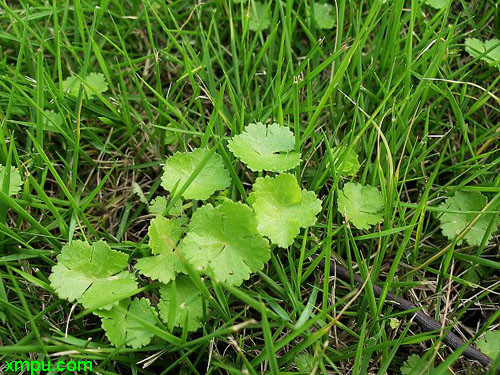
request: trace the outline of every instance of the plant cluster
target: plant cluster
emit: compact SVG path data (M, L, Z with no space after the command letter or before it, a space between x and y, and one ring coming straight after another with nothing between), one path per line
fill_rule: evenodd
M155 216L150 222L148 233L151 254L132 261L125 253L112 249L102 240L90 244L77 239L64 246L49 277L52 287L60 298L79 303L102 319L102 326L110 342L116 346L126 345L136 348L149 344L154 335L149 328L166 323L170 330L180 328L186 332L199 330L206 318L208 307L197 283L204 283L199 274L225 285L238 286L264 267L275 247L288 248L299 235L300 230L314 225L323 205L313 192L300 187L294 174L286 172L300 164L300 154L294 150L294 134L286 127L275 124L254 123L247 126L243 133L232 138L228 143L228 149L251 170L259 174L245 203L234 201L222 195L218 196L215 204L206 201L217 192L225 189L231 184L231 177L215 147L211 149L200 148L190 152L178 152L168 158L164 166L161 183L171 198L157 197L151 202L150 210ZM444 235L451 239L463 239L473 246L491 238L490 221L496 229L499 219L496 213L477 214L487 206L487 199L479 193L458 192L440 206L439 218ZM382 194L377 188L350 181L345 183L337 198L338 210L347 221L359 229L368 229L384 220L384 203ZM346 178L355 176L360 167L357 153L350 148L339 146L331 149L329 166ZM135 271L157 282L158 302L156 309L147 298L131 298L139 292ZM183 213L183 199L206 202L188 218ZM19 174L14 169L11 173L11 192L15 195L22 183ZM0 181L4 181L5 167L0 168ZM134 271L130 271L130 263L134 263Z

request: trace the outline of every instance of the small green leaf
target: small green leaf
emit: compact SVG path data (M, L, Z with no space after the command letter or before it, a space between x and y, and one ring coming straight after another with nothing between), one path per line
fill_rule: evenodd
M441 9L445 7L449 4L451 0L426 0L425 3L427 5L432 7L436 9Z
M331 29L335 26L334 7L331 5L326 3L314 2L312 5L312 9L313 17L318 27L322 29Z
M488 356L492 359L496 359L499 354L500 356L500 329L495 331L489 331L484 334L477 342L478 347L484 354Z
M23 184L23 181L19 172L16 168L12 167L11 166L9 174L9 180L8 195L11 196L15 195L19 193ZM4 179L6 175L6 167L0 164L0 190L4 189L3 188Z
M394 318L390 318L389 320L389 324L392 329L395 329L399 327L400 323L400 321L398 319Z
M204 314L202 295L195 285L188 276L181 276L172 282L160 288L161 298L158 307L162 319L167 323L169 322L170 311L172 301L175 301L175 320L171 326L183 328L187 318L187 327L184 327L189 331L196 331L202 324L201 320Z
M353 176L357 173L361 166L358 160L358 154L354 150L344 147L340 146L332 148L332 154L334 162L334 167L340 175L349 176ZM343 155L342 164L340 161L340 157ZM346 156L342 154L347 153Z
M250 6L250 10L249 29L253 31L263 30L268 28L271 24L271 12L268 4L264 4L259 1L253 1Z
M186 218L168 219L162 216L159 216L151 221L148 231L149 237L149 244L155 256L142 258L138 260L135 267L142 274L154 280L158 280L164 283L167 283L176 278L176 273L183 272L182 264L178 256L175 252L176 246L181 236L184 232L183 226L186 222Z
M172 216L178 216L182 214L183 210L183 204L181 199L177 200L171 209L167 213L167 198L163 196L158 196L151 201L148 210L150 214L160 215L167 216L165 215Z
M500 39L492 39L485 42L484 43L480 40L476 38L467 38L465 41L465 49L471 56L475 58L479 58L484 61L491 65L500 66Z
M344 185L343 190L339 191L338 202L338 210L348 221L352 222L355 227L359 229L369 229L371 225L379 224L383 218L383 200L382 195L377 188L370 186L362 186L360 183L349 182Z
M186 189L182 195L186 199L194 199L207 200L215 191L225 189L230 185L231 181L229 173L224 166L222 158L217 154L212 154L200 172ZM210 151L203 149L198 149L194 151L185 153L178 152L168 159L165 164L161 184L167 191L172 192L174 189L179 190L193 173Z
M128 255L118 251L111 250L107 243L101 240L90 245L80 240L76 240L64 246L57 258L58 263L52 267L52 272L49 278L51 285L59 296L72 302L76 300L81 303L87 308L91 309L96 307L110 309L113 305L106 305L107 301L136 290L137 286L134 275L122 270L128 266Z
M85 77L84 82L85 80L84 92L90 100L94 95L94 91L101 93L105 92L108 88L104 75L101 73L90 73ZM76 76L72 76L67 78L63 81L63 90L71 96L77 97L79 92L79 84L81 83L80 79Z
M102 310L94 313L102 318L102 326L108 339L114 346L119 347L126 345L136 349L149 344L154 335L151 331L146 328L136 317L140 317L140 320L151 325L155 325L157 313L151 306L149 300L145 298L135 298L131 303L129 298L120 301L119 306L114 306L111 310L107 311Z
M312 372L314 368L314 358L311 354L307 353L298 353L294 358L294 363L297 368L300 372L311 373L313 373Z
M275 123L267 126L259 122L249 124L243 133L234 137L229 141L228 146L229 150L235 154L240 159L253 171L265 171L280 172L285 171L295 167L300 163L300 154L294 151L295 145L295 139L293 134L287 127L283 127Z
M419 374L424 375L431 375L430 370L434 367L430 366L425 370L427 364L426 361L422 361L419 355L415 354L411 354L406 360L401 368L401 375L415 375Z
M196 210L189 225L189 231L180 244L180 250L189 262L197 269L215 277L218 281L225 282L235 285L240 285L242 281L248 279L252 273L261 270L270 257L270 252L268 241L261 236L257 229L257 220L249 207L241 203L227 200L217 207L208 204Z
M429 363L429 360L423 360L420 356L416 354L411 354L404 363L400 370L402 375L430 375L434 374L434 369L435 369L433 365ZM444 374L450 374L447 370Z
M138 197L140 202L147 205L148 203L147 199L141 187L137 182L133 182L132 185L132 192Z
M440 225L443 235L452 240L470 224L475 219L478 214L487 204L487 198L480 193L476 192L463 192L457 191L454 196L446 199L438 208L444 212L437 215L440 221ZM499 218L498 214L492 213L487 213L481 215L478 221L474 224L463 238L469 245L476 246L480 245L489 225L491 220L494 220L494 228L486 240L487 243L492 237L494 232L498 226L499 222ZM458 241L459 244L463 241Z
M170 253L176 246L181 236L184 232L183 225L188 221L184 218L168 219L162 216L157 216L156 218L152 219L148 230L149 238L149 245L152 249L152 253L157 255L161 254Z
M62 127L63 123L63 118L61 114L56 112L52 110L44 110L44 112L47 116L49 118L43 117L42 122L44 130L49 132L60 133L60 131L58 128Z
M321 210L321 202L312 191L301 190L294 175L284 173L273 178L271 177L258 178L253 186L253 192L249 195L249 200L256 214L258 222L258 229L260 233L266 236L275 244L283 248L290 246L299 233L300 229L314 225L316 221L316 216Z
M92 88L99 93L103 93L107 91L108 87L108 85L103 74L101 73L90 73L85 79L85 83L88 97L90 98L93 96L94 92L89 88Z
M158 196L151 201L149 205L148 210L150 214L162 215L166 215L167 214L166 210L167 206L167 198L163 196Z

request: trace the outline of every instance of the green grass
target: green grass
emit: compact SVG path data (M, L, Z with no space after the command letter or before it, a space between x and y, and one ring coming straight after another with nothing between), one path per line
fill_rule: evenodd
M480 191L492 201L500 197L500 77L498 69L464 52L464 38L500 38L498 3L494 1L457 1L439 11L414 0L336 1L337 27L323 31L314 26L310 1L271 1L271 27L256 32L249 29L246 1L218 0L203 2L138 0L0 1L0 164L19 168L24 180L21 193L12 197L0 188L0 363L14 359L91 359L97 374L284 374L297 371L298 354L309 353L315 374L396 374L410 354L426 355L437 367L446 357L455 373L478 374L486 371L440 344L439 333L423 333L403 314L368 291L357 295L352 286L334 278L334 270L312 261L312 254L343 259L349 268L365 277L371 272L369 282L413 300L435 318L455 327L466 339L498 327L498 280L500 235L477 247L450 244L442 235L435 214L444 198L458 191ZM55 296L47 278L61 248L71 239L103 240L137 260L147 252L147 228L152 217L132 187L138 183L148 201L166 192L160 187L161 166L174 152L216 146L234 180L226 195L244 202L256 177L227 150L227 140L253 121L274 121L292 128L303 161L293 172L303 188L314 191L324 204L316 225L304 231L289 249L274 248L268 265L240 287L224 287L214 282L198 285L210 308L204 328L191 334L165 326L145 327L156 334L151 344L140 349L112 347L106 339L98 317ZM378 187L385 199L384 222L367 232L347 225L337 209L337 193L346 180L329 168L330 146L352 146L362 164L356 181ZM81 89L76 98L63 93L62 81L73 74L84 79L90 71L104 74L109 90L88 100ZM141 276L141 295L154 300L158 285ZM61 123L50 126L45 109L61 114ZM390 316L401 321L398 330L388 326ZM192 202L188 214L202 203Z

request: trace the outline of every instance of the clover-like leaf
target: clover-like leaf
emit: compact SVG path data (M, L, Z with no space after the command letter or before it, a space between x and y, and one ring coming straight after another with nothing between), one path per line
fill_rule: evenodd
M454 196L446 199L438 208L444 212L438 215L443 235L452 240L472 222L487 203L487 198L479 192L463 192L457 191ZM470 246L479 246L487 230L491 220L494 220L494 228L486 240L488 242L491 238L499 223L499 215L493 212L481 214L479 219L470 229L463 238Z
M467 38L465 41L465 49L471 56L475 58L479 58L484 61L491 65L500 66L500 39L491 39L484 42L476 38Z
M197 199L204 200L209 198L215 191L222 190L228 187L231 181L229 173L224 166L222 158L218 154L214 153L210 157L199 173L185 190L182 195L185 199ZM209 154L210 150L198 149L187 153L178 152L168 159L165 164L161 184L167 191L172 192L175 187L177 192L189 178L204 159Z
M156 318L157 314L154 308L152 308L149 300L145 298L136 298L131 302L129 298L123 300L108 311L101 310L94 313L102 318L102 326L108 339L114 346L119 347L126 345L136 349L149 344L154 335L142 322L154 326L156 323Z
M361 166L358 160L358 155L355 151L351 149L347 149L346 147L339 146L332 148L332 155L334 162L334 167L340 175L349 176L353 176L357 173ZM341 155L344 159L340 162ZM342 154L347 153L346 156Z
M202 296L199 290L188 276L181 276L174 281L160 288L161 298L158 307L160 315L165 322L173 327L184 327L187 320L187 325L185 328L189 331L196 331L202 324L201 320L204 314ZM175 315L173 322L169 322L172 316Z
M334 27L335 23L334 11L334 7L327 3L314 2L312 5L312 11L313 17L315 21L319 28L324 29L330 29Z
M52 268L52 272L49 278L51 285L59 296L72 302L76 300L89 309L100 308L110 309L109 300L118 300L119 296L129 294L138 288L133 274L122 270L128 266L128 258L127 254L110 249L106 242L101 240L90 245L80 240L76 240L65 245L57 258L58 263Z
M84 79L84 92L89 99L93 98L95 92L100 93L107 91L108 87L107 83L103 74L101 73L89 73ZM73 76L66 78L63 82L63 90L69 94L70 96L77 97L79 92L79 85L81 81L77 76Z
M23 186L23 181L19 172L15 167L11 167L8 176L9 176L8 193L7 195L12 196L18 194L21 189L22 184ZM4 190L3 189L4 180L7 174L6 171L6 167L0 164L0 191Z
M249 29L253 31L258 31L260 26L261 30L267 29L271 24L271 18L270 9L268 5L263 3L259 1L253 1L250 6L250 10Z
M186 222L185 218L168 219L162 216L158 216L151 221L148 231L149 237L149 245L154 256L142 258L138 260L135 268L139 270L142 274L156 280L166 283L174 279L177 272L182 272L183 268L179 258L175 251L176 246L180 238L184 231L183 226Z
M255 212L257 219L259 232L269 238L271 242L283 248L285 248L292 244L294 240L299 233L300 229L314 225L316 221L316 216L321 210L321 202L312 191L301 190L294 175L286 173L273 177L258 178L253 186L253 192L249 195L249 200Z
M500 329L495 331L487 331L477 342L477 346L485 355L489 356L493 360L497 358L500 354Z
M227 200L217 207L208 204L200 208L193 214L188 233L180 243L180 250L190 264L197 269L215 277L218 281L225 282L235 285L240 285L242 281L248 279L251 273L261 270L270 257L270 252L268 241L261 236L257 229L257 220L249 207L241 203Z
M343 190L339 191L338 202L338 211L358 229L369 229L371 225L374 225L382 221L383 217L383 207L384 207L382 194L377 188L370 186L364 186L358 183L349 182L344 185Z
M259 122L249 124L243 133L232 138L228 144L228 148L253 171L265 171L280 172L285 171L295 167L300 163L300 154L294 151L295 143L294 135L287 127L283 127L276 123L267 126Z

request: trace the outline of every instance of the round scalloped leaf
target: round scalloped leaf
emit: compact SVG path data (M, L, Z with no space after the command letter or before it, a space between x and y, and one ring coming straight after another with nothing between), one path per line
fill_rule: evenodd
M228 144L228 149L233 153L253 171L263 171L282 172L296 167L300 162L300 154L294 151L295 143L295 139L293 134L287 127L283 127L276 123L266 126L260 122L248 124L243 133L232 138Z
M451 0L426 0L425 3L427 5L432 7L436 9L441 9L447 6L448 4Z
M23 186L23 181L20 174L18 170L11 166L9 176L9 182L8 195L11 196L18 194L21 189L22 184ZM4 189L3 188L4 179L6 174L6 167L0 164L0 190Z
M253 186L253 191L250 195L249 199L255 212L257 219L259 232L269 238L271 242L283 248L290 246L300 231L300 229L314 225L316 221L316 216L321 210L321 202L312 191L301 190L294 175L286 173L273 177L258 178Z
M331 5L326 3L312 2L313 17L319 28L324 29L331 29L335 26L334 7Z
M175 278L177 273L183 271L182 264L175 251L178 242L184 231L183 225L187 222L185 218L168 219L162 216L158 216L151 221L148 231L149 237L149 245L154 256L142 258L138 260L135 267L142 274L154 280L158 280L164 283L167 283Z
M63 126L64 122L63 117L60 113L56 113L55 111L45 109L44 114L48 117L42 117L42 122L44 130L44 131L51 132L60 133L59 129Z
M180 250L187 260L197 269L215 277L218 281L225 282L235 285L240 285L242 281L248 279L252 273L261 270L270 257L269 242L261 236L257 229L257 220L249 207L239 202L225 201L216 208L209 204L200 208L193 214L188 233L180 243Z
M178 278L173 282L160 288L161 298L158 307L161 318L168 324L173 327L184 327L187 321L187 327L185 327L188 331L195 331L202 325L201 320L203 316L203 303L202 296L199 290L187 275ZM173 315L174 313L173 322L169 322Z
M248 25L250 30L254 31L263 30L267 29L271 24L271 13L270 6L261 2L256 0L250 4L250 17Z
M156 318L157 314L154 308L152 308L149 300L145 298L135 298L131 303L129 299L121 300L119 304L108 311L98 311L94 313L102 318L102 326L108 339L114 346L119 347L126 345L136 349L149 344L154 335L151 330L144 326L141 322L147 323L154 326L156 323ZM139 316L140 321L136 320Z
M438 215L443 235L452 240L460 233L475 219L479 212L484 208L487 203L487 198L479 192L463 192L457 191L454 196L446 199L439 207L444 212ZM498 226L499 222L499 218L498 214L492 213L481 214L479 219L470 229L463 238L469 245L476 246L480 245L483 238L487 230L491 220L494 220L494 228L486 240L488 242L492 237L494 232Z
M491 65L500 65L500 39L491 39L484 42L476 38L466 38L465 41L465 49L471 56L475 58L479 58L484 61Z
M493 331L487 331L477 342L478 347L481 351L492 359L496 359L499 354L500 356L500 330Z
M84 81L84 92L90 100L94 96L95 92L102 93L108 90L108 86L103 73L90 73L85 77ZM77 97L79 92L79 87L80 79L76 76L72 76L67 78L63 81L63 90L69 94L70 96Z
M222 158L214 152L198 174L182 194L183 198L188 199L195 199L206 200L216 191L225 189L230 185L231 181L229 173L224 166ZM175 153L172 157L168 158L164 166L161 184L168 192L177 191L183 187L183 186L210 151L205 149L197 149L193 151L185 153L179 152Z
M148 230L149 240L149 245L152 250L152 253L157 255L159 254L172 253L184 231L183 225L186 224L187 218L176 218L168 219L162 216L158 216L151 220Z
M128 266L128 255L111 249L103 240L90 244L79 240L75 240L65 245L57 258L58 263L52 268L52 272L49 278L51 285L59 296L72 302L76 300L89 309L100 308L110 309L112 305L106 303L114 299L118 304L119 296L135 291L137 287L134 275L122 270Z
M368 229L373 225L380 223L382 221L384 212L383 211L384 204L382 194L377 188L370 186L364 186L358 183L348 182L340 192L339 190L338 203L338 211L358 229Z
M167 213L167 198L163 196L158 196L152 200L149 204L148 210L150 214L158 215L177 216L181 215L183 211L183 204L181 199L177 200L171 209Z
M334 162L334 168L337 169L337 172L345 176L353 176L357 173L361 166L358 160L358 155L355 151L351 149L347 149L346 147L339 146L332 148L332 154ZM343 156L342 164L339 160L341 156ZM341 155L346 152L348 153L346 155Z

